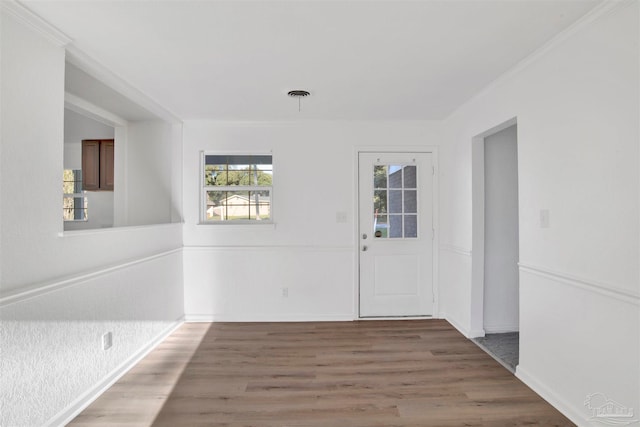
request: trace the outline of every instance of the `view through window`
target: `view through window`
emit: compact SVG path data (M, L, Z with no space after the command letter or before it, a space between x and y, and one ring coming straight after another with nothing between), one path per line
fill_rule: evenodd
M82 172L78 169L65 169L63 173L63 217L64 221L86 221L88 218L88 206L87 199L82 189Z
M204 211L202 216L206 222L241 222L272 221L272 206L271 201L273 172L271 155L234 155L204 154L203 196L204 202L202 207Z

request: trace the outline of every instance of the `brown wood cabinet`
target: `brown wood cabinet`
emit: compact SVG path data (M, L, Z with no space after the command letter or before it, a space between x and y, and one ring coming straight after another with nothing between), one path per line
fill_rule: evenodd
M82 166L83 190L88 191L113 191L114 187L114 139L109 140L82 140Z

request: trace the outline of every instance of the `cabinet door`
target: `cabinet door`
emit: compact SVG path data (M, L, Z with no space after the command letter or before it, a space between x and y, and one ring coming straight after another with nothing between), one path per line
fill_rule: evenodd
M96 191L100 189L100 141L94 140L84 140L82 143L82 172L83 190L90 191Z
M114 140L108 140L106 141L101 141L100 148L100 189L106 191L113 191L114 187Z

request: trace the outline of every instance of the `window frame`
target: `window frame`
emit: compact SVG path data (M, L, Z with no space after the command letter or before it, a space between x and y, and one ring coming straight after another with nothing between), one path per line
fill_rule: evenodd
M78 222L88 222L88 198L85 190L81 189L80 193L66 193L63 191L63 222L67 222L71 223ZM64 213L65 209L64 204L64 200L67 198L82 199L82 203L83 219L66 219ZM82 169L63 169L63 189L64 191L64 184L68 182L74 182L74 188L77 186L76 183L80 183L80 187L83 187L83 178ZM74 181L66 181L64 178L64 174L67 170L72 172L74 176ZM82 175L79 181L76 176L76 171L79 171ZM74 211L76 210L75 205L75 199L74 202Z
M275 225L274 221L273 196L274 187L273 176L273 153L260 151L252 152L216 151L201 151L200 156L199 184L200 194L199 225L217 225L228 226L239 225L246 226ZM270 186L209 186L205 185L206 156L271 156L271 162L272 182ZM232 220L208 220L206 215L208 197L207 192L212 190L219 191L228 191L232 192L241 191L254 192L263 191L269 191L269 196L270 200L269 207L269 218L261 220L252 219Z

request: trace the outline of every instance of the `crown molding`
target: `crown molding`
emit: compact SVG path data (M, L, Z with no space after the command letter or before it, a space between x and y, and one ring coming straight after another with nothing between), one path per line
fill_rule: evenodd
M71 38L16 0L0 0L0 11L9 15L27 27L35 31L56 45L66 49L66 60L83 70L155 115L159 118L173 124L180 124L182 120L130 84L106 69L106 68L75 47ZM114 115L112 117L107 114L107 119L119 124L124 120ZM70 109L78 107L77 103L70 102ZM99 115L105 117L103 110ZM86 101L80 103L86 106ZM95 112L95 108L89 109Z
M15 0L0 0L0 10L7 13L15 18L19 22L34 30L41 35L58 46L64 47L72 42L72 39L23 5Z
M177 116L165 108L160 104L126 81L114 73L82 51L72 45L67 47L66 52L66 61L72 64L103 83L109 87L168 123L175 124L181 124L182 120Z
M616 10L630 6L639 0L605 0L582 17L552 38L508 70L491 82L478 92L460 105L444 118L445 120L453 116L477 99L482 97L518 74L543 57L552 50L592 23L602 18Z

